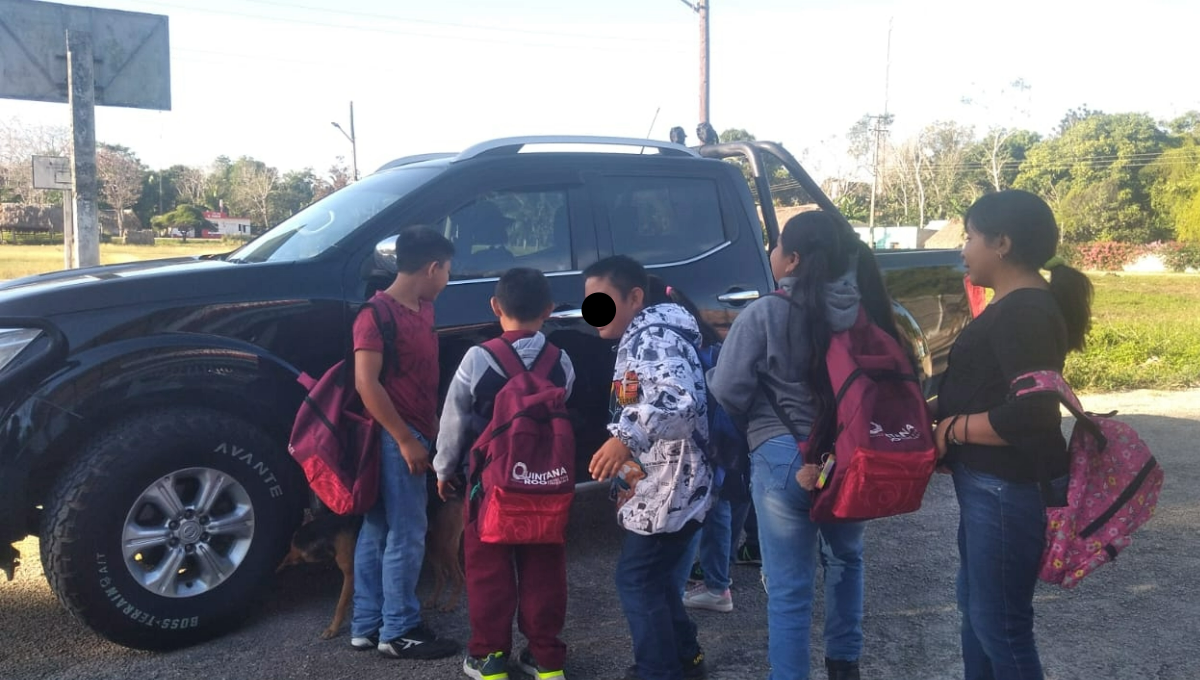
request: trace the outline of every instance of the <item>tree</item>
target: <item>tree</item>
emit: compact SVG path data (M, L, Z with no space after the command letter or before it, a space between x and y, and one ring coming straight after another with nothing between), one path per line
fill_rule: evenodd
M1149 192L1151 206L1161 228L1173 230L1181 241L1200 241L1200 143L1193 137L1188 136L1182 140L1181 147L1166 150L1151 164L1144 169L1144 176L1150 185Z
M202 230L211 224L205 219L203 207L187 204L181 204L170 212L155 217L149 222L153 228L165 230L170 233L181 232L185 235L191 233L198 238L202 235Z
M979 195L978 189L966 182L967 151L975 141L973 128L948 121L939 121L927 127L920 135L922 154L928 159L928 173L926 183L928 187L930 200L930 216L936 219L943 219L962 214ZM926 225L923 217L920 227Z
M319 200L349 185L352 181L353 177L346 164L343 156L338 156L335 163L330 167L326 178L315 179L314 188L314 200Z
M1005 122L992 126L979 144L975 156L985 164L987 174L995 191L1001 191L1009 186L1016 173L1014 168L1020 163L1011 153L1013 147L1007 142L1022 131L1015 124L1017 119L1029 119L1030 87L1022 78L1017 78L993 96L986 93L973 97L963 97L963 103L981 107L993 117L1002 116ZM1011 168L1013 172L1005 172L1005 168Z
M1147 114L1106 114L1085 109L1068 112L1061 127L1061 133L1031 147L1014 185L1042 195L1059 214L1064 240L1078 241L1096 239L1136 242L1148 242L1167 236L1151 211L1146 179L1141 171L1163 152L1169 138Z
M270 227L271 196L278 181L278 171L262 162L249 157L242 157L234 164L231 173L233 203L239 209L260 218L260 226L265 229Z
M187 204L198 205L204 204L205 192L207 177L203 169L199 168L181 165L177 165L170 168L175 180L175 186L178 193L178 198Z
M96 155L96 169L99 186L99 197L111 208L116 211L116 218L119 235L125 237L124 216L125 210L133 207L142 195L144 180L144 167L138 158L126 147L99 143Z
M270 199L271 211L271 217L270 224L277 224L290 217L312 203L314 199L314 189L317 179L311 169L306 169L299 171L292 171L283 175Z
M27 204L61 203L60 192L51 190L32 189L32 168L31 157L35 155L69 157L70 145L70 136L67 128L56 126L37 126L25 125L16 118L0 122L0 202L13 202Z

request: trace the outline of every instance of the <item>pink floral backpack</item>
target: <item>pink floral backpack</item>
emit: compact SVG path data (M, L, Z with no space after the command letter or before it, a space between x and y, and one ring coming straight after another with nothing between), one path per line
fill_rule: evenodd
M1070 472L1066 507L1047 507L1047 543L1038 578L1049 583L1072 589L1086 576L1104 564L1113 561L1120 552L1132 543L1132 533L1153 516L1164 480L1164 473L1149 449L1132 427L1112 417L1116 412L1101 415L1083 411L1078 399L1059 372L1041 371L1023 375L1013 382L1012 396L1019 397L1042 392L1056 393L1076 419L1069 442Z

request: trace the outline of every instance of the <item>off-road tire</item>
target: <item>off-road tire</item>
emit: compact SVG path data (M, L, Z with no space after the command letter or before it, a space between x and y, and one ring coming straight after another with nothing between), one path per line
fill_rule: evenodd
M172 407L138 413L95 436L60 477L45 503L41 531L41 554L46 580L66 609L83 624L114 643L137 649L164 650L188 646L223 634L240 624L264 595L302 517L305 494L304 477L283 446L256 427L237 417L211 409ZM249 546L237 567L222 581L206 592L188 597L165 597L143 587L126 564L122 548L122 532L133 505L148 486L169 473L196 467L213 469L239 482L254 509L254 527Z

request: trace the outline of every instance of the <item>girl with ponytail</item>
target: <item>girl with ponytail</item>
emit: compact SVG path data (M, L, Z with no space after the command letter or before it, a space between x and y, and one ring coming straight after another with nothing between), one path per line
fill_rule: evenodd
M1068 351L1083 349L1090 325L1093 288L1088 278L1055 255L1060 234L1051 208L1040 198L1024 191L1008 190L984 196L974 203L965 216L966 241L961 254L973 284L994 290L993 300L955 341L939 394L936 439L945 467L952 473L960 510L958 537L960 564L957 587L965 677L1001 680L1044 677L1033 633L1033 597L1045 541L1047 503L1062 504L1065 499L1045 496L1038 481L1049 477L1053 496L1064 495L1069 467L1057 395L1041 394L1014 400L1007 399L1014 378L1035 370L1062 371ZM1050 270L1049 282L1040 272Z
M769 258L773 273L785 295L769 295L749 306L737 317L725 339L720 361L709 376L709 389L731 417L745 424L751 453L751 493L758 520L763 576L768 595L769 658L773 680L809 678L809 645L815 572L819 558L825 570L825 656L829 680L859 680L858 662L862 652L863 572L863 523L815 524L810 518L811 495L796 479L803 465L793 431L817 445L829 447L836 425L836 402L825 361L832 334L852 327L861 305L874 323L898 338L890 301L872 251L849 227L824 211L809 211L790 218Z

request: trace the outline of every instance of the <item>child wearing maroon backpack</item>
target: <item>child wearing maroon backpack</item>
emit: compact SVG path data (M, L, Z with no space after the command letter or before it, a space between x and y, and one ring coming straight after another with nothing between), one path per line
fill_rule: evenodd
M559 639L566 617L567 585L565 545L555 543L514 545L481 541L479 521L469 521L464 529L465 568L471 635L463 665L464 674L476 680L506 680L512 645L512 619L516 612L520 631L530 642L516 660L523 671L540 680L562 678L567 646ZM439 496L450 501L469 449L492 421L496 396L510 378L485 346L474 346L467 351L450 386L444 404L434 466L438 479ZM539 270L518 267L503 273L490 304L503 330L502 338L531 371L544 352L559 351L558 363L549 370L548 380L570 395L575 376L570 358L551 344L540 331L554 306L548 281Z
M447 285L454 245L434 229L418 225L399 232L396 243L397 274L393 284L373 297L385 325L392 325L395 334L394 369L381 377L385 335L372 314L360 314L352 327L355 356L355 386L369 415L381 426L380 486L379 499L366 515L356 544L351 646L358 651L374 649L391 658L428 660L452 656L458 645L438 637L422 623L416 588L425 548L427 487L425 474L429 466L429 446L437 429L438 340L434 324L433 302Z

